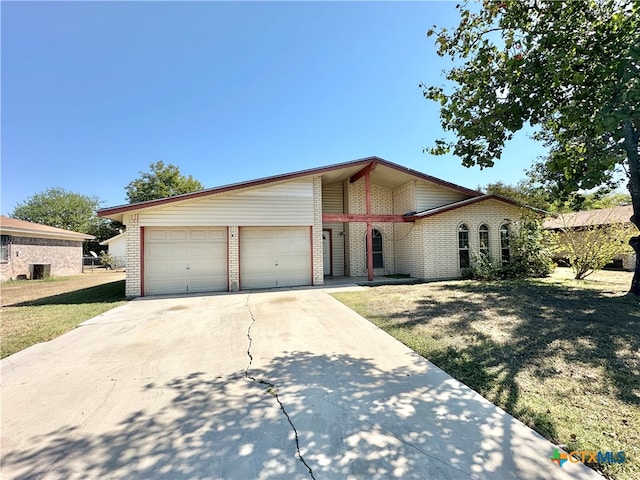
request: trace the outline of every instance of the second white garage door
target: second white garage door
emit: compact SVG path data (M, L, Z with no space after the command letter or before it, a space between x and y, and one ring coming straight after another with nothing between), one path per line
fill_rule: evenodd
M227 290L227 239L226 228L147 227L145 231L145 295L218 291Z
M311 258L310 227L241 227L240 232L240 280L242 289L265 288L288 286L311 285Z

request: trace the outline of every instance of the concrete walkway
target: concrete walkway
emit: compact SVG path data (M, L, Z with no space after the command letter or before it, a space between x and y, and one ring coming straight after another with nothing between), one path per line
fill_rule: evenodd
M268 479L376 479L399 478L453 479L589 479L602 478L581 464L566 462L562 468L550 461L554 446L330 297L320 289L137 300L103 314L58 339L28 349L2 360L2 478L172 479L185 478Z

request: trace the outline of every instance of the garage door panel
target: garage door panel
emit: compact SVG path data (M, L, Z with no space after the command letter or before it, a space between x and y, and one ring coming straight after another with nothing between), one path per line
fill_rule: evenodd
M171 228L151 227L145 230L145 293L152 294L222 291L227 290L227 255L226 228Z
M308 227L243 227L240 231L240 245L241 285L243 289L306 285L311 284L311 247Z

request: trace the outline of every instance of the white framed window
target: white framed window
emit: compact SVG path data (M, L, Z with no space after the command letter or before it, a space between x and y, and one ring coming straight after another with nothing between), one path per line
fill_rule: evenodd
M458 228L458 239L459 261L460 268L470 268L469 236L469 227L465 224L461 224Z
M372 229L372 248L373 264L373 268L384 268L383 249L383 240L381 232L377 229ZM368 252L368 244L367 239L365 234L365 251L366 255L365 260L365 265Z
M488 257L490 256L489 237L489 226L486 224L481 224L478 231L479 243L479 248L480 254Z
M0 242L0 261L3 262L8 262L9 258L9 238L11 238L7 235L1 235Z
M500 236L501 256L502 264L506 264L510 262L511 258L511 253L510 249L511 243L511 234L510 227L508 223L503 223L500 227Z

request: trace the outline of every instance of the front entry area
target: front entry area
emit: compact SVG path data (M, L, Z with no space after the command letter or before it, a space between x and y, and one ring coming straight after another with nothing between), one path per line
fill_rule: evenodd
M312 281L311 264L311 243L309 227L240 227L240 289L272 288L276 287L310 285Z
M228 290L227 261L227 233L225 227L146 227L144 237L144 275L145 295L172 294L223 291Z

